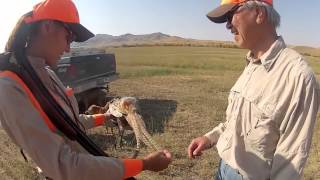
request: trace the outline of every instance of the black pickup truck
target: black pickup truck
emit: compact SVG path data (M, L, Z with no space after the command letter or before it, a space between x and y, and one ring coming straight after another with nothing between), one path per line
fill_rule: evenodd
M117 79L119 74L116 71L116 62L114 54L109 54L102 52L95 53L89 52L85 53L74 54L69 57L65 57L60 60L55 71L58 76L62 81L66 87L72 88L75 95L77 99L79 106L80 113L83 113L90 105L95 104L101 106L103 106L106 101L107 94L109 91L109 83Z

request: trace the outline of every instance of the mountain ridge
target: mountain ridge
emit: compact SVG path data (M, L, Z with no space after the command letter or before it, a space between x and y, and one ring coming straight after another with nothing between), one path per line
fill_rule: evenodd
M234 48L238 48L234 42L228 41L206 40L201 40L188 38L184 38L177 36L173 36L159 32L155 32L155 33L134 35L136 34L127 33L117 36L106 34L98 34L94 37L85 42L79 43L71 43L72 48L95 49L104 49L108 47L145 46L154 46L158 45L173 46L210 46L219 47ZM318 48L307 46L295 46L291 45L292 48L305 55L320 56L320 48Z
M99 48L123 46L146 45L170 45L168 44L177 45L203 45L203 46L217 43L221 43L225 44L234 45L234 43L227 41L205 40L200 40L188 38L184 38L177 36L173 36L159 32L154 33L134 35L129 33L117 36L106 34L98 34L94 37L85 42L79 43L72 43L72 47L77 48L79 47L84 48Z

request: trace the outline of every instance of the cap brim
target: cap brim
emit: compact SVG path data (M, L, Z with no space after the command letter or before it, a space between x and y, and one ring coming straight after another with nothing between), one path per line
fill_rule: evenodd
M73 23L67 23L71 30L76 36L76 37L75 41L78 42L83 42L95 36L94 35L94 34L87 29L83 26L81 24Z
M227 21L227 14L238 4L225 4L223 5L222 5L213 10L207 14L207 17L212 21L216 23L223 23Z

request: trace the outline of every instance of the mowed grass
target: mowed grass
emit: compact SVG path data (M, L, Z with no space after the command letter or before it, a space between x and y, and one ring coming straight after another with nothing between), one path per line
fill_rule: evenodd
M214 148L205 152L202 156L194 160L187 159L187 148L191 140L206 133L225 119L225 111L227 104L227 98L229 90L240 75L245 65L244 57L247 51L239 49L204 47L131 47L129 48L111 48L106 51L115 53L117 61L117 67L120 74L120 79L110 84L110 90L111 96L133 96L139 99L140 109L148 129L155 141L163 147L171 151L173 155L173 162L167 170L158 173L144 172L136 177L140 179L160 180L165 179L211 179L218 166L219 157ZM37 179L29 165L23 162L19 153L14 147L6 145L10 142L5 138L1 138L1 150L8 153L4 159L1 153L0 174L7 178L16 179ZM90 136L105 150L112 155L117 157L130 156L134 147L134 142L131 134L126 134L124 148L114 148L113 143L118 140L103 128L96 128L89 131ZM320 126L317 122L315 129L311 152L304 173L305 179L320 179L320 134ZM320 75L320 59L308 57L309 61L316 73ZM143 156L150 152L150 149L144 147L139 157ZM12 176L15 171L18 175ZM7 148L11 150L2 150Z

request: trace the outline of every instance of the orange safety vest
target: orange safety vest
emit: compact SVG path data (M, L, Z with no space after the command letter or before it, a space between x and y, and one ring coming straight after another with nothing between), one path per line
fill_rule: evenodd
M15 73L11 71L5 70L7 71L4 71L0 72L0 77L6 77L11 79L17 82L24 90L28 95L29 99L32 103L34 107L38 110L41 116L45 121L45 122L50 130L53 132L58 132L58 130L55 126L51 121L40 105L40 104L32 93L31 91L21 78Z
M40 104L35 97L29 88L19 76L15 73L11 71L7 70L0 72L0 77L6 77L11 79L17 82L24 90L28 95L29 97L29 99L35 108L37 109L41 116L45 121L48 127L51 131L56 133L61 134L61 133L55 126L44 111ZM98 126L104 124L105 119L104 115L94 115L94 120L95 126ZM67 88L66 91L67 96L71 96L73 95L73 91L72 88Z
M50 130L53 132L59 132L59 131L54 125L49 118L40 105L40 104L32 93L31 91L21 78L18 75L11 71L5 70L7 71L4 71L0 72L0 77L6 77L11 79L17 82L24 90L28 95L30 100L35 108L38 110L41 116L45 121L45 122ZM101 125L104 123L104 117L102 116L95 116L95 124L96 126ZM66 91L67 96L71 96L73 95L73 91L72 88L67 88Z

